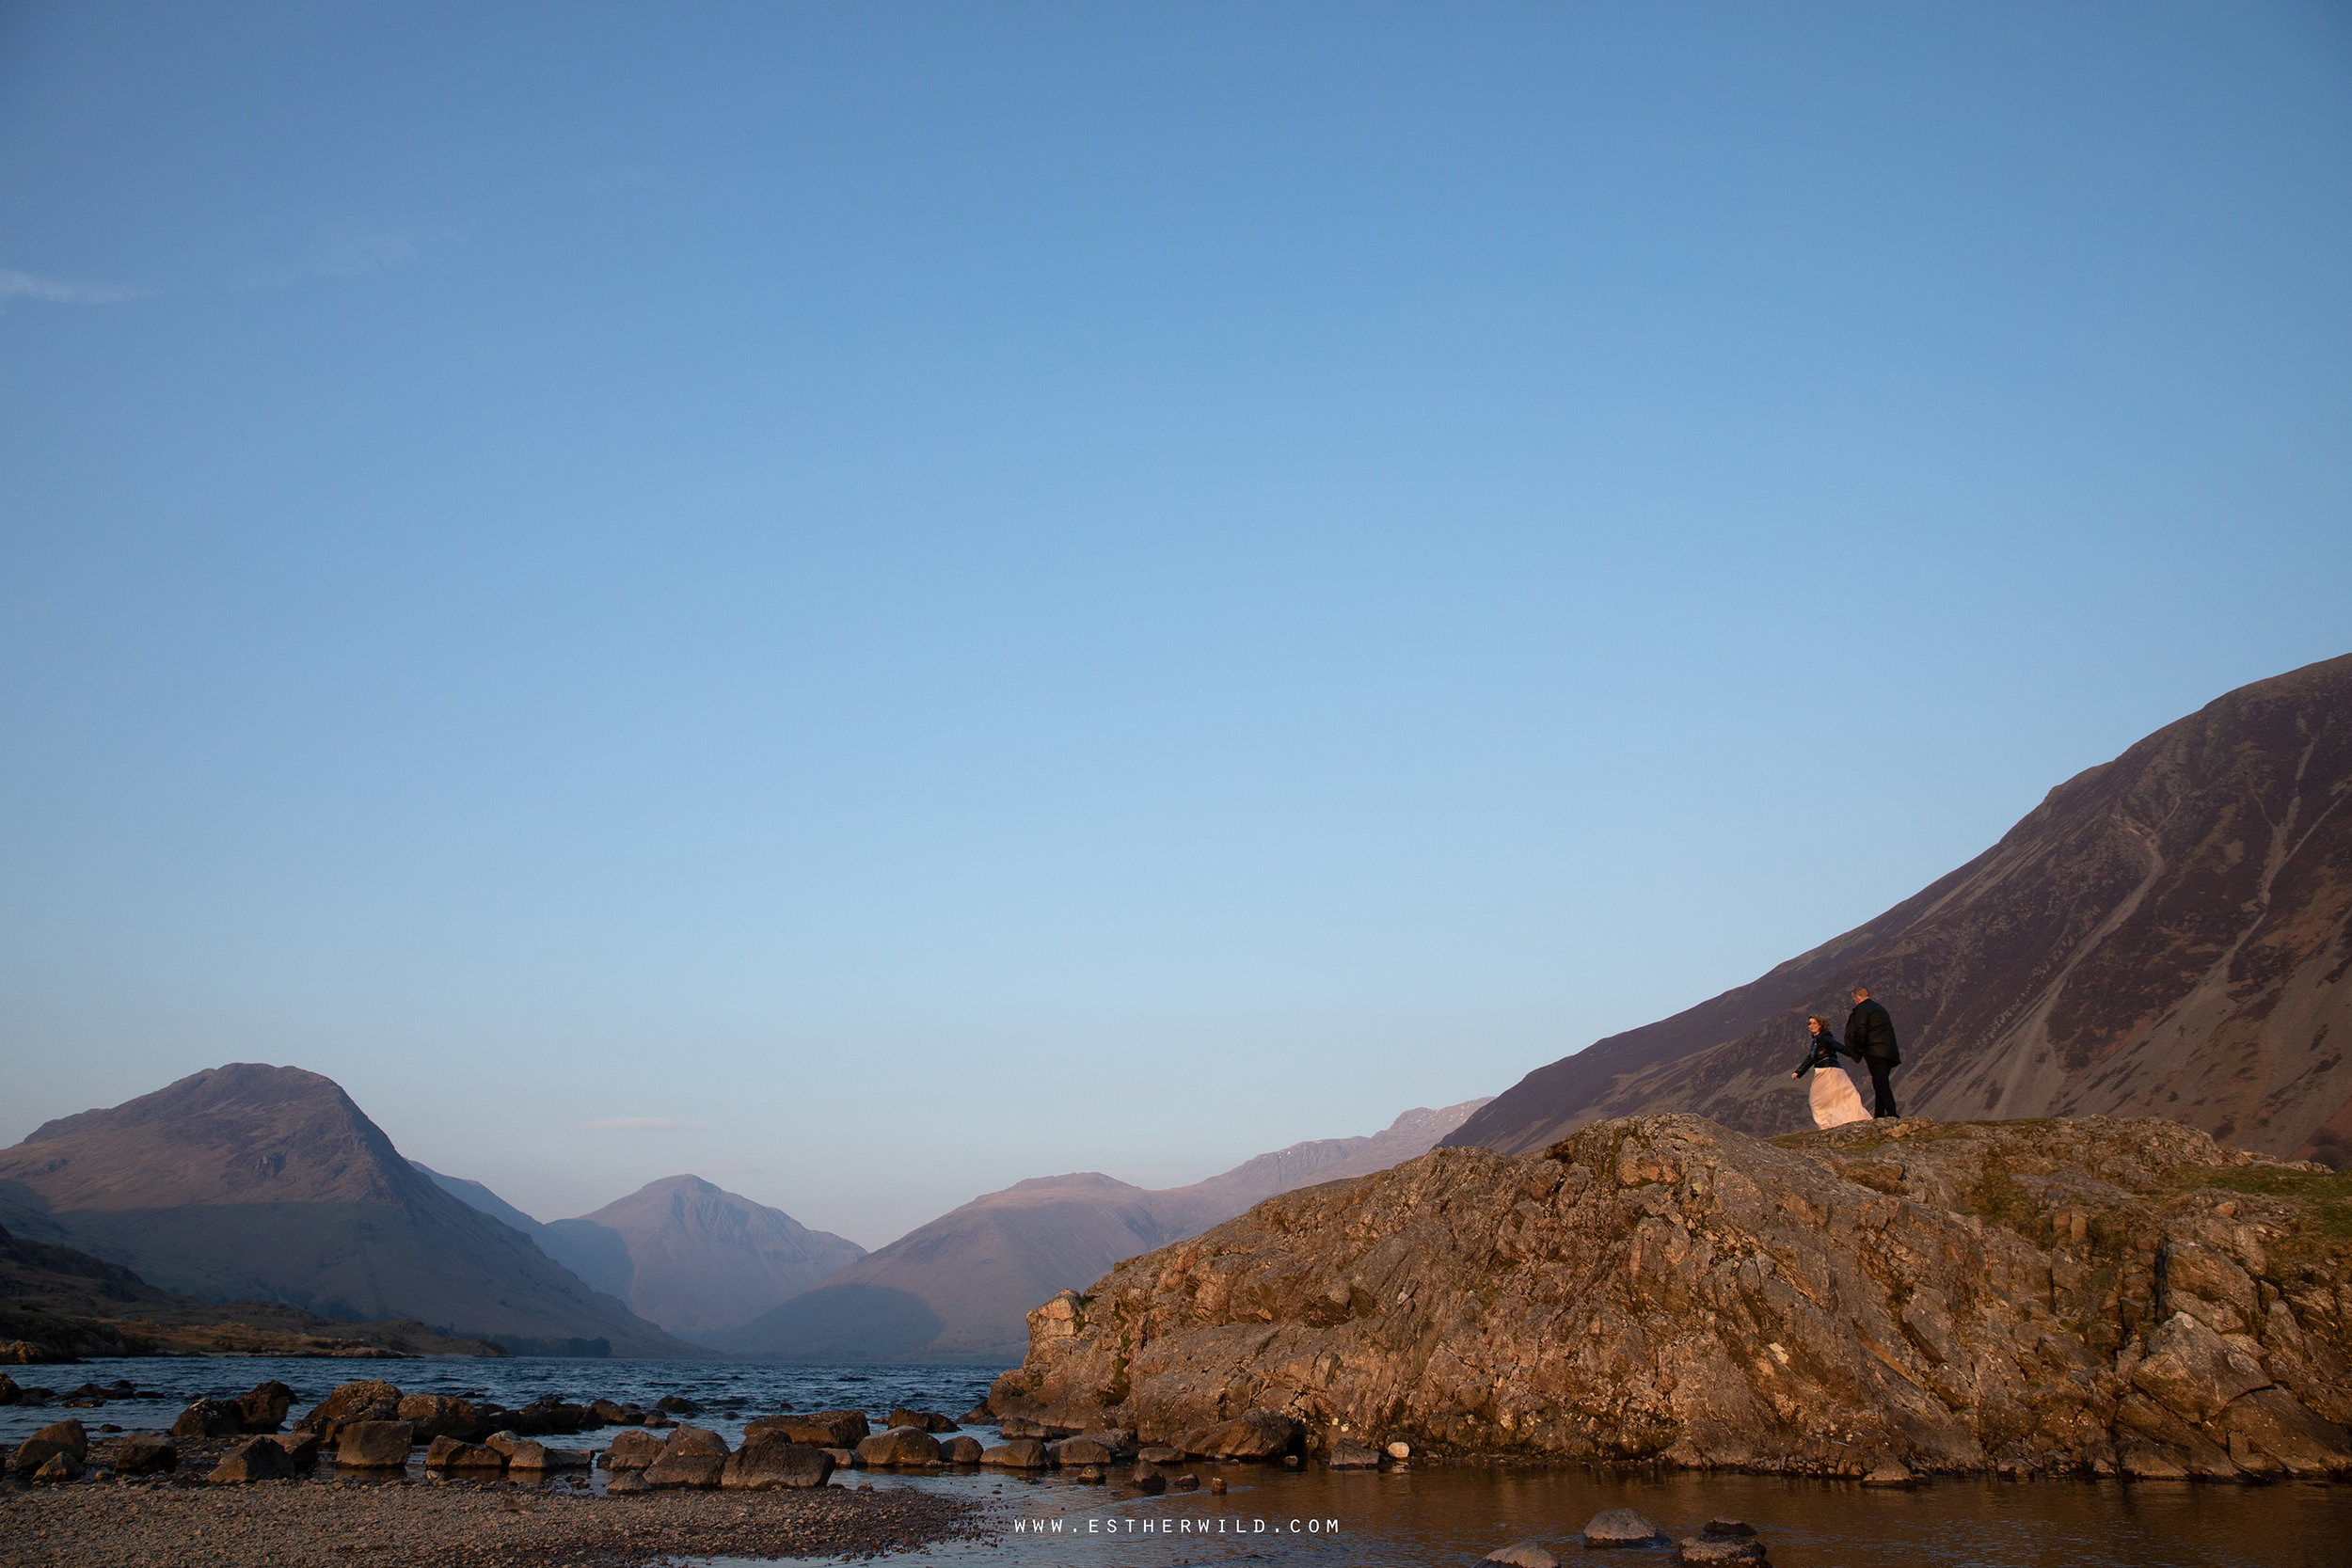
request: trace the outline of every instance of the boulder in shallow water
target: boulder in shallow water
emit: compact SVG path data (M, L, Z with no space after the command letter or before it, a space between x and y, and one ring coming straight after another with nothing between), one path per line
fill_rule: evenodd
M662 1452L662 1438L642 1429L630 1428L618 1433L597 1460L600 1466L615 1473L645 1468ZM513 1440L511 1433L493 1435L493 1443L501 1435Z
M870 1434L872 1428L864 1412L830 1409L818 1412L765 1417L746 1425L746 1437L756 1432L780 1433L792 1441L818 1447L850 1448Z
M967 1434L959 1434L945 1441L941 1446L943 1463L954 1465L977 1465L980 1460L984 1449L978 1440Z
M670 1395L656 1402L656 1408L664 1413L676 1417L691 1418L701 1414L699 1405L690 1398L680 1395Z
M720 1485L729 1489L812 1489L825 1486L837 1466L825 1449L778 1437L749 1438L741 1449L724 1462Z
M316 1432L331 1440L342 1423L359 1420L396 1420L403 1394L394 1385L378 1380L360 1380L339 1385L297 1423L297 1431Z
M1147 1462L1137 1462L1128 1473L1125 1479L1128 1484L1148 1495L1159 1495L1168 1489L1168 1479L1160 1467Z
M858 1463L853 1449L828 1447L819 1449L833 1460L836 1471L846 1471L854 1467Z
M1534 1539L1528 1538L1507 1544L1488 1554L1482 1560L1487 1563L1501 1564L1507 1568L1559 1568L1559 1560Z
M993 1424L994 1418L993 1414L987 1402L984 1401L968 1411L961 1418L961 1423L967 1425L985 1425Z
M234 1444L206 1478L209 1483L225 1484L299 1479L308 1474L308 1466L298 1466L284 1446L269 1435L254 1435Z
M690 1426L679 1426L666 1437L661 1451L643 1472L648 1484L657 1489L706 1489L719 1486L730 1451L723 1438L712 1431Z
M917 1467L938 1465L942 1456L938 1441L926 1432L912 1427L896 1427L861 1440L856 1450L859 1458L867 1467Z
M1043 1469L1051 1466L1052 1459L1043 1442L1034 1438L1017 1438L1003 1444L985 1449L978 1462L983 1465L1022 1470Z
M199 1398L185 1407L175 1420L171 1435L186 1438L204 1438L237 1434L244 1430L237 1408L232 1403L209 1398Z
M1335 1440L1327 1463L1330 1469L1377 1469L1382 1457L1379 1451L1351 1437L1342 1437Z
M1683 1564L1723 1564L1761 1562L1766 1555L1760 1543L1754 1539L1711 1535L1700 1537L1684 1538L1679 1544L1678 1560Z
M279 1430L294 1402L294 1390L283 1382L272 1380L260 1384L232 1402L242 1432L272 1434Z
M888 1414L887 1426L891 1428L911 1427L932 1433L950 1433L957 1430L957 1423L942 1413L906 1408L895 1408Z
M1581 1534L1584 1545L1589 1548L1612 1548L1644 1546L1665 1544L1668 1539L1661 1528L1632 1509L1619 1508L1602 1512L1590 1520Z
M340 1468L405 1468L412 1443L413 1430L408 1422L396 1420L368 1420L344 1423L337 1429L336 1465Z
M541 1473L567 1470L584 1470L591 1467L592 1455L584 1450L551 1448L531 1438L516 1442L506 1452L509 1471Z
M1053 1446L1056 1464L1064 1467L1079 1465L1110 1464L1118 1455L1110 1446L1090 1437L1082 1436L1064 1440Z
M691 1450L660 1457L641 1472L647 1484L655 1489L710 1489L721 1485L729 1456Z
M177 1447L168 1436L158 1433L132 1433L116 1445L115 1463L119 1473L129 1475L168 1473L176 1468L179 1457Z
M396 1408L397 1418L409 1421L418 1439L427 1441L445 1436L470 1443L482 1442L488 1433L490 1422L470 1401L441 1395L409 1395L401 1400Z
M428 1469L483 1471L501 1471L507 1465L507 1455L489 1446L472 1443L444 1435L433 1439L426 1451L425 1464Z

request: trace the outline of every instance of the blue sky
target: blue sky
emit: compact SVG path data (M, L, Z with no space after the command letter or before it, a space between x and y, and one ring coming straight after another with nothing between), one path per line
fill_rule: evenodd
M1374 1131L1401 1109L1497 1092L1543 1061L1708 996L1866 919L1987 846L2055 784L2234 686L2352 648L2352 14L2336 6L120 6L0 9L0 1140L227 1059L293 1062L337 1077L410 1154L554 1218L690 1168L872 1246L982 1190L1064 1168L1184 1182L1295 1139Z

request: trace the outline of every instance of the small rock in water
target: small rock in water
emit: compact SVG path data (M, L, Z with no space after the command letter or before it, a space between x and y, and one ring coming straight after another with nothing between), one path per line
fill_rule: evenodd
M1172 1483L1177 1490L1196 1490L1200 1484L1199 1477L1194 1473L1186 1472L1177 1476Z
M1082 1482L1101 1482L1104 1479L1103 1470L1091 1464L1081 1467L1076 1473L1076 1479Z
M1210 1489L1212 1493L1220 1494L1227 1492L1228 1488L1227 1483L1222 1477L1213 1477L1210 1483Z
M1328 1468L1335 1469L1377 1468L1381 1458L1380 1452L1352 1438L1341 1437L1334 1442L1327 1462Z
M1397 1440L1386 1444L1386 1451L1391 1459L1402 1461L1410 1458L1411 1449L1407 1442Z
M1489 1563L1502 1564L1509 1568L1559 1568L1559 1560L1531 1538L1513 1543L1489 1553L1483 1560Z
M1663 1543L1668 1539L1656 1525L1631 1509L1620 1508L1602 1512L1588 1522L1581 1533L1583 1544L1589 1548L1609 1548L1650 1545Z
M1761 1562L1765 1554L1760 1543L1753 1539L1724 1536L1684 1538L1679 1544L1679 1561L1685 1564L1715 1564Z
M1717 1517L1710 1519L1704 1528L1704 1533L1712 1536L1753 1537L1756 1532L1753 1526L1740 1520Z

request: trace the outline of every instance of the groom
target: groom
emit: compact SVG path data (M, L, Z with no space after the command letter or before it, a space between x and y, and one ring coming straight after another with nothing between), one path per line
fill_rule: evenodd
M1856 985L1851 993L1855 1006L1850 1014L1844 1032L1844 1049L1848 1054L1863 1059L1869 1072L1875 1094L1874 1117L1894 1117L1899 1116L1889 1082L1889 1073L1901 1060L1891 1018L1886 1008L1871 999L1867 986Z

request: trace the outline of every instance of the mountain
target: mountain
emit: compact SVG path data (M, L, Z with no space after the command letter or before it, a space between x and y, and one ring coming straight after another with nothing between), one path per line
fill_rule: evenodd
M810 1229L781 1211L761 1205L690 1174L661 1179L588 1215L549 1225L548 1250L584 1272L616 1253L627 1273L605 1287L627 1301L634 1310L675 1334L696 1338L740 1326L866 1256L866 1249L834 1234Z
M1538 1069L1444 1140L1516 1152L1536 1151L1587 1121L1639 1113L1691 1111L1744 1132L1775 1133L1810 1125L1804 1092L1789 1080L1807 1012L1842 1023L1851 983L1866 983L1895 1018L1905 1063L1894 1079L1904 1110L1940 1119L2102 1115L2164 1117L2255 1151L2344 1159L2352 1132L2352 655L2238 689L2059 786L1989 850L1880 916L1714 999Z
M667 1355L696 1354L545 1257L526 1236L465 1204L416 1170L332 1080L298 1069L237 1063L203 1071L121 1105L50 1121L0 1155L0 1221L35 1240L50 1239L135 1270L151 1286L213 1302L250 1296L351 1322L414 1317L533 1353Z
M739 1327L866 1255L863 1247L831 1233L810 1229L781 1211L761 1205L690 1174L660 1179L587 1216L543 1223L513 1207L480 1181L443 1175L419 1164L416 1167L462 1201L521 1230L544 1251L595 1289L625 1301L634 1311L672 1333L691 1338Z
M1190 1186L1149 1191L1095 1172L1030 1179L975 1199L834 1274L820 1285L732 1332L702 1337L712 1346L739 1354L800 1359L1008 1361L1019 1359L1026 1343L1025 1313L1058 1291L1083 1285L1124 1259L1196 1233L1275 1195L1306 1184L1368 1174L1420 1154L1485 1101L1477 1101L1438 1110L1408 1110L1380 1134L1299 1143Z

